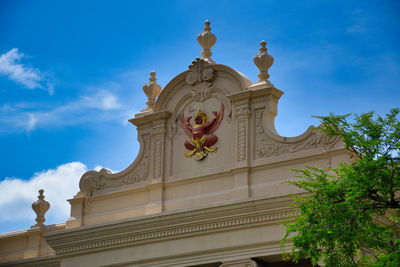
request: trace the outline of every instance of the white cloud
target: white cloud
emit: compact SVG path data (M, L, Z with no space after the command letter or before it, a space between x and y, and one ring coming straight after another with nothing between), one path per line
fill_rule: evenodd
M27 227L34 225L36 216L31 207L32 203L37 200L38 192L39 189L44 189L45 200L50 201L50 208L46 215L46 220L45 224L51 224L64 221L69 217L70 211L70 206L67 200L73 197L79 190L79 181L82 174L87 171L86 165L80 162L71 162L59 166L55 169L51 169L36 173L28 180L24 180L17 178L7 178L0 182L0 212L0 223L13 222L20 224L25 222Z
M55 107L51 107L48 103L15 103L13 104L7 103L0 106L0 132L10 132L23 130L30 132L38 128L61 126L66 126L86 124L89 122L104 121L109 121L113 120L119 122L123 119L128 120L126 113L121 110L122 105L116 95L106 90L101 90L91 96L79 96L76 100L61 104Z
M110 92L106 90L100 90L96 95L92 96L83 96L82 99L83 100L82 104L91 107L98 108L104 110L106 110L117 109L121 107L121 105L118 100L116 96L115 96Z
M29 119L27 123L27 130L28 132L32 131L35 127L38 121L38 118L33 114L28 114L29 118Z
M43 88L48 89L50 95L54 93L54 84L49 82L46 76L39 70L35 68L30 67L20 63L21 59L25 57L25 55L17 50L19 48L14 48L2 55L0 55L0 75L6 75L9 79L30 89Z

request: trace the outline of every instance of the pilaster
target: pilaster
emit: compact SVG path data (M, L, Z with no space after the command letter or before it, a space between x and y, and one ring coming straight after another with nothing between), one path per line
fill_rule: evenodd
M85 197L83 196L84 194L83 192L79 192L73 199L69 199L68 202L69 202L71 206L71 210L70 217L66 222L66 229L77 227L79 227L83 225L83 217L84 211L83 213Z
M152 125L151 136L152 140L151 145L151 169L150 176L151 178L148 186L149 192L149 202L146 206L146 214L151 214L163 211L163 205L162 201L163 197L163 183L165 170L164 166L165 158L165 144L166 142L165 137L167 130L167 124L170 113L166 111L164 112L160 112L152 116Z
M250 92L241 92L241 93L229 96L232 101L233 108L236 127L236 161L235 163L236 167L234 173L234 187L230 194L233 199L238 199L245 198L249 197L249 141L250 143L249 134L249 127L251 111L250 106Z

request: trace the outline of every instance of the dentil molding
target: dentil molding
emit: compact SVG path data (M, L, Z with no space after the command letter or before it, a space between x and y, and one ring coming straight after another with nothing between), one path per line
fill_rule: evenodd
M236 201L223 205L216 205L206 208L177 212L165 212L155 215L150 215L132 219L100 224L91 226L84 226L78 229L74 228L45 234L45 239L48 243L56 252L57 256L74 255L101 250L137 245L149 242L157 242L163 240L179 238L202 234L207 234L220 231L226 231L238 229L245 227L254 227L260 225L275 224L287 218L298 215L298 211L287 206L291 203L291 198L286 196L281 197L256 199L249 199L245 201Z

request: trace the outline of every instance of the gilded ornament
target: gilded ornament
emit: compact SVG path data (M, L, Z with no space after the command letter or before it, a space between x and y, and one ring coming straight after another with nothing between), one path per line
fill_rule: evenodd
M183 130L189 139L185 141L184 146L191 152L185 153L185 157L193 157L197 160L201 160L206 157L209 152L215 152L218 147L216 146L212 148L212 146L216 144L218 140L217 136L212 134L219 126L223 119L224 113L224 106L221 102L220 112L213 111L214 116L210 123L207 120L207 115L199 109L194 116L194 120L195 124L193 126L190 122L192 117L185 118L182 110L180 117L181 125Z

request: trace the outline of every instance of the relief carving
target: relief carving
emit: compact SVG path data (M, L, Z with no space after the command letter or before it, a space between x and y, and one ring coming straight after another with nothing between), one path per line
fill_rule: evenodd
M247 150L246 142L247 140L247 133L246 120L242 120L238 122L238 127L237 132L238 130L237 136L238 140L236 141L238 142L237 149L238 154L237 157L238 161L242 161L246 160L247 156L246 150Z
M161 176L162 156L162 139L159 139L154 142L154 177L156 178Z
M185 157L193 157L197 160L201 160L206 157L209 152L214 152L218 149L216 146L212 148L211 146L215 145L218 140L217 136L211 134L218 128L222 121L224 116L224 106L221 102L220 112L213 111L214 117L209 123L207 120L207 115L199 109L194 116L194 125L190 124L191 116L185 118L183 110L180 115L180 120L181 126L184 132L189 138L189 139L185 141L184 146L191 152L185 153Z
M243 161L247 159L247 131L248 117L250 113L248 106L243 106L241 107L237 107L235 110L235 116L238 120L237 125L237 161ZM245 105L246 102L241 103Z
M149 167L150 159L150 136L146 134L143 138L143 149L144 153L140 161L137 165L132 168L128 174L115 177L111 176L111 172L105 169L100 170L100 172L94 171L89 171L84 174L81 179L79 185L81 191L87 193L89 197L96 191L104 188L111 187L116 187L140 182L146 180L148 176L150 165Z
M288 143L281 142L274 140L266 134L262 124L263 110L257 110L256 113L256 157L260 158L267 157L276 156L289 153L292 153L304 150L319 148L326 150L332 149L335 145L340 139L340 138L336 136L332 137L326 135L319 131L315 130L306 138L298 142Z
M213 68L209 67L210 64L206 61L202 59L198 58L195 58L197 59L191 63L193 64L189 66L189 71L186 75L186 81L189 85L193 85L201 82L206 81L210 82L214 80L216 76L216 72Z

